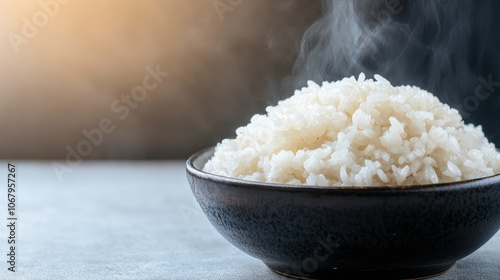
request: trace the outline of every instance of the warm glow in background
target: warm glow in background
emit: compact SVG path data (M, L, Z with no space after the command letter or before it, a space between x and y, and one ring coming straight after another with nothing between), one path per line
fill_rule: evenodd
M65 0L67 4L59 4L58 9L27 43L20 43L17 54L8 34L15 33L22 36L24 18L33 23L33 17L44 11L38 1L0 1L0 8L0 105L0 158L63 158L66 154L65 146L75 147L84 137L80 131L96 128L103 117L111 117L117 129L106 136L87 158L156 158L185 157L196 150L212 144L232 134L234 128L247 122L251 115L263 109L270 99L268 92L290 73L295 57L295 47L303 31L319 12L319 3L305 5L289 1L245 1L230 11L225 11L222 21L211 1L166 1L158 0L136 1ZM123 94L128 94L133 87L142 83L146 66L158 65L171 76L157 88L122 122L110 109L111 102ZM50 0L40 0L44 3L58 3ZM288 14L302 14L293 17Z

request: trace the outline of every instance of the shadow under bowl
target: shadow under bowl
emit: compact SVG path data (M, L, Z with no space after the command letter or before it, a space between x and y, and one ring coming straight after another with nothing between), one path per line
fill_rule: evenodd
M210 174L202 171L203 166L213 156L214 147L200 151L187 160L187 177L193 193L209 220L222 236L245 253L261 260L275 272L296 278L315 279L366 277L390 279L411 278L423 278L446 272L456 261L472 253L488 241L500 229L500 175L462 182L407 187L330 187L287 185L242 180Z

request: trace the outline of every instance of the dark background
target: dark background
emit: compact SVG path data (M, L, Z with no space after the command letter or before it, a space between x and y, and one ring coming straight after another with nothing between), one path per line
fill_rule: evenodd
M321 17L322 2L318 1L284 0L203 1L199 0L180 1L103 1L68 1L24 44L19 45L17 53L8 35L13 33L21 34L25 19L29 21L43 9L36 1L32 3L4 1L0 4L0 34L5 35L0 42L0 159L60 159L86 139L81 131L97 129L102 118L110 118L117 129L104 135L102 140L85 159L152 159L185 158L195 151L234 135L234 129L247 123L253 114L264 112L265 107L291 95L294 88L302 86L306 80L332 80L364 70L368 76L379 72L396 84L414 84L429 90L463 113L467 121L483 125L488 137L499 146L500 136L497 121L500 117L500 85L480 89L480 99L475 96L475 89L482 85L480 77L500 82L500 50L499 21L500 3L496 1L439 1L400 1L403 10L399 13L389 13L389 19L402 28L381 34L384 44L378 45L376 55L364 55L355 67L337 63L323 53L304 53L304 45L326 40L325 47L343 40L334 32L313 34L301 44L303 33ZM141 83L149 64L171 74L122 121L110 108L112 102ZM386 21L387 1L355 1L364 22ZM347 44L347 55L356 48L356 44ZM293 68L299 55L299 63Z

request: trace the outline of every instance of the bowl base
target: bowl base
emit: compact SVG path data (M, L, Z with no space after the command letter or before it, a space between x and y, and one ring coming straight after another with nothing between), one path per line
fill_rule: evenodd
M344 270L340 269L324 270L318 270L310 272L305 272L301 269L284 265L266 264L272 271L278 274L297 279L315 280L326 279L415 279L424 279L438 276L449 271L454 264L453 262L448 264L438 265L434 266L420 267L404 269L372 270Z

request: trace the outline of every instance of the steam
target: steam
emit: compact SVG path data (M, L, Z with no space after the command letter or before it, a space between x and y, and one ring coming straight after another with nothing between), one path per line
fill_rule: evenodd
M318 82L335 80L365 72L369 76L380 74L390 80L396 85L407 84L416 85L437 93L446 92L447 101L455 101L450 93L471 85L463 84L463 76L475 78L467 62L468 45L463 43L470 40L471 32L468 20L470 10L469 1L415 1L393 0L362 0L356 1L338 0L336 1L325 1L323 5L323 16L307 30L300 46L299 55L294 70L295 88L303 86L308 79Z

